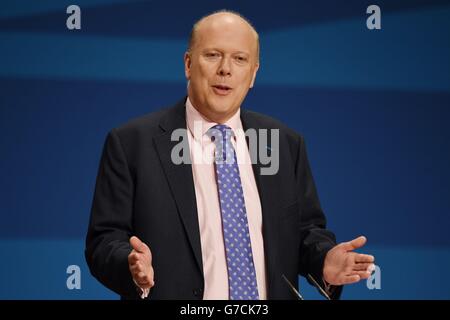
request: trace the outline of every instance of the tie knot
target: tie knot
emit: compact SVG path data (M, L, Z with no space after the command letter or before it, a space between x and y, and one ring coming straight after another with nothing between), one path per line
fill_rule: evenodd
M219 124L210 128L207 132L208 136L212 139L210 140L216 143L223 143L230 142L231 138L234 134L233 130L228 126L223 124Z
M221 164L225 161L228 161L228 163L232 163L235 159L234 154L234 150L232 145L231 138L234 134L231 128L226 125L220 124L212 127L207 131L207 133L216 146L215 155L215 162Z

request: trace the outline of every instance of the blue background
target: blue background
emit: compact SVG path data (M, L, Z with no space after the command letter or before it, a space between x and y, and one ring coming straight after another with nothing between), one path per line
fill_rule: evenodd
M122 1L118 0L38 1L0 1L0 215L0 299L117 299L117 295L100 285L89 273L83 255L84 241L100 154L107 132L130 119L174 103L186 93L182 58L192 24L200 17L214 10L226 8L240 12L251 20L261 36L261 66L255 86L244 102L244 107L274 116L305 136L315 179L330 228L337 234L338 241L347 241L363 233L369 240L364 252L374 253L381 270L381 290L369 290L364 282L346 287L343 299L450 299L450 293L450 165L450 1L267 1ZM382 30L366 29L366 9L372 3L381 7ZM74 3L81 7L81 30L66 29L66 7ZM66 267L73 264L81 267L81 290L68 290L66 286ZM299 288L306 299L321 298L302 278Z

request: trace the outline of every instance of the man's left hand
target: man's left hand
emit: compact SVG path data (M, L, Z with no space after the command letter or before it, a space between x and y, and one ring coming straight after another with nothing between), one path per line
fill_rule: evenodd
M323 273L324 280L331 285L342 285L355 283L363 279L367 279L371 274L374 269L374 264L375 258L371 255L357 253L352 251L363 246L367 240L363 235L357 238L348 242L341 243L332 248L327 254L325 259Z

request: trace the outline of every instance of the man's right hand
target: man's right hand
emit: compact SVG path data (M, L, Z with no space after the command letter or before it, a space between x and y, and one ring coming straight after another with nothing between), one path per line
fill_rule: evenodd
M150 250L148 246L138 238L134 236L130 238L130 244L133 249L128 257L129 269L136 284L142 289L151 289L154 285L154 271L152 265L152 255Z

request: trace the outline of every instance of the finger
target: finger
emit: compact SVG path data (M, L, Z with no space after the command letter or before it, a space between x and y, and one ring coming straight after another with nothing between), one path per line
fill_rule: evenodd
M355 264L353 268L352 267L353 271L370 271L368 270L369 268L372 264L370 263L358 263L356 264Z
M143 272L139 272L136 278L137 278L137 282L140 283L144 284L148 284L152 286L154 285L153 272L150 272L147 274Z
M144 269L141 262L139 260L135 261L129 262L129 269L132 273L133 275L137 275L137 273L144 270Z
M365 244L367 240L364 236L360 236L360 237L354 239L348 242L344 243L344 246L347 251L351 251L357 249L361 247Z
M371 264L368 268L367 271L371 274L375 271L376 267L375 264Z
M147 265L148 263L151 267L151 254L147 253L139 253L133 249L131 253L129 254L128 259L129 265L133 265L137 263L141 263L143 265Z
M373 263L375 260L374 256L365 254L358 254L355 258L355 262L360 263Z
M150 282L146 279L136 278L138 279L135 279L137 284L138 284L139 287L144 288L148 287L150 284Z
M130 239L130 244L134 250L135 250L140 253L147 253L145 252L149 249L148 248L138 237L134 236L133 235Z
M136 265L132 266L129 268L133 278L137 278L137 275L140 271Z
M341 282L342 285L350 284L355 283L359 281L360 281L360 276L356 274L354 275L349 275L344 277Z
M149 267L144 266L141 262L137 262L136 266L132 268L135 270L138 277L147 277L152 280L154 275L154 270L151 266Z
M138 286L143 289L149 289L153 287L154 285L154 283L146 282L142 282L144 283L138 283Z
M371 273L367 271L356 271L350 274L352 276L356 275L360 277L360 279L366 279L370 277Z
M151 265L152 261L152 254L150 248L143 242L138 238L134 236L130 238L130 243L133 248L138 254L138 258L141 259L148 259L149 264ZM139 255L144 255L143 257Z
M145 269L143 265L140 261L138 261L135 263L130 265L130 270L132 270L138 272L145 271Z
M135 264L139 259L139 254L133 249L131 253L130 253L128 257L128 261L130 265L133 264Z
M129 264L129 267L130 271L134 272L141 271L138 269L140 269L138 265L136 263L134 264Z

